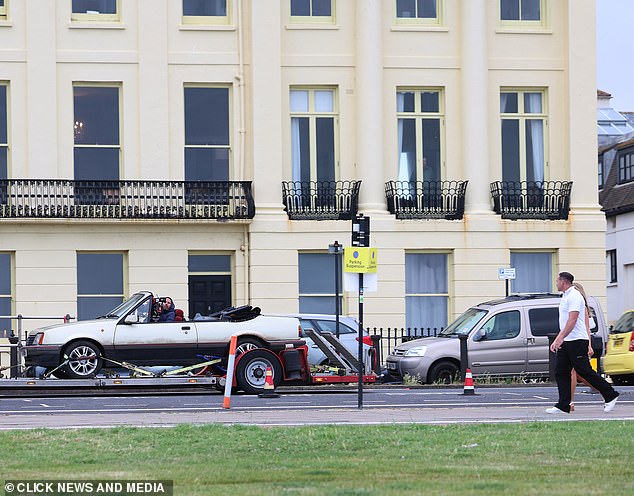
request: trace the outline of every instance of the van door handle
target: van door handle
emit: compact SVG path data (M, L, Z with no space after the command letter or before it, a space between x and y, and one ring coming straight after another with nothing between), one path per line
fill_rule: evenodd
M526 339L525 340L525 344L535 344L535 338L528 338Z
M190 330L190 327L188 326L184 326L180 329L185 330Z

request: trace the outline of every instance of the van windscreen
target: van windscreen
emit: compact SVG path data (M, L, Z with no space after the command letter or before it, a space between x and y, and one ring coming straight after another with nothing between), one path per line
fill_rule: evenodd
M469 334L475 326L489 311L474 308L470 308L462 314L445 329L438 334L438 337L456 337L461 334Z

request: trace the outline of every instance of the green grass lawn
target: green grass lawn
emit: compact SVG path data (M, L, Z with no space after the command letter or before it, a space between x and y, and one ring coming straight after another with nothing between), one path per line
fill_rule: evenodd
M180 426L173 428L124 428L77 430L40 430L0 432L0 473L3 479L174 479L174 495L400 495L440 494L461 495L634 495L634 423L617 421L430 426L425 425L343 426L338 425L283 428L267 428L243 426Z

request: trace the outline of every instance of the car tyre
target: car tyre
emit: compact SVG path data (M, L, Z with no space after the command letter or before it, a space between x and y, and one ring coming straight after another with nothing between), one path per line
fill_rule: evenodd
M236 381L239 389L248 394L258 394L263 392L266 378L266 371L267 367L271 367L274 387L278 387L282 380L282 367L276 356L270 352L260 349L245 352L238 362L235 371Z
M454 362L443 360L432 366L429 373L428 382L433 383L451 384L456 378L459 371L459 367Z
M89 341L82 340L73 343L65 349L64 356L68 357L69 361L62 369L69 379L84 379L94 377L101 369L103 362L101 352L97 345Z

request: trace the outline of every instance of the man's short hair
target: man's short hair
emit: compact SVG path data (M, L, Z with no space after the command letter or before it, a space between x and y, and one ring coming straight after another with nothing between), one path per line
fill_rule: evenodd
M574 277L571 273L567 272L561 272L560 274L559 272L559 278L567 280L571 285L574 281Z

